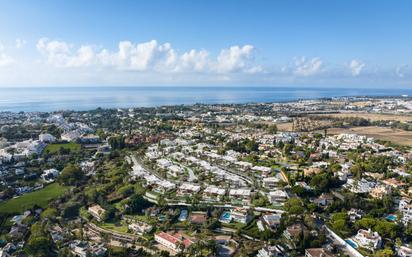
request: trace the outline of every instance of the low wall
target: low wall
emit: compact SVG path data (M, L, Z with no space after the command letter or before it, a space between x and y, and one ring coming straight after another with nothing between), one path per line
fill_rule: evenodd
M346 241L339 236L326 226L325 227L329 234L330 235L346 249L352 256L353 257L365 257L355 249L349 245Z

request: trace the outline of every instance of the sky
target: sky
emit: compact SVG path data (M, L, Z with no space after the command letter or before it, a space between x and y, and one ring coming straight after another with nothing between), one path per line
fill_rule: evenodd
M0 86L114 86L118 85L127 86L292 86L359 87L412 87L412 1L356 0L276 0L210 0L206 1L180 0L115 1L101 0L37 0L0 0Z

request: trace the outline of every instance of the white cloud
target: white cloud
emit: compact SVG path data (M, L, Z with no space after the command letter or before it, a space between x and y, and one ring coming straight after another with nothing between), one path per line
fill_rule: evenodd
M301 76L309 76L314 75L322 71L323 65L323 61L318 57L316 57L309 59L303 56L295 60L294 73L295 74Z
M11 57L8 55L4 53L0 52L0 67L5 67L15 63L15 60Z
M55 40L51 41L49 39L45 38L41 38L36 45L37 50L43 54L47 57L47 62L50 64L60 67L69 66L67 65L70 61L71 56L70 49L71 47L67 43L63 41L59 41Z
M0 42L0 67L4 67L9 66L15 63L15 61L12 57L5 53L5 49L4 45Z
M209 53L205 50L200 50L198 51L193 49L189 51L184 53L180 56L180 60L179 63L176 68L176 71L192 71L201 72L207 70L210 66Z
M187 52L180 54L168 43L160 44L156 40L140 43L134 43L130 41L123 41L119 42L117 51L111 51L107 49L98 49L90 45L84 45L76 50L73 46L63 41L51 40L43 38L38 41L36 46L39 52L45 56L48 64L58 67L100 67L113 68L117 70L124 70L144 72L175 73L201 72L208 73L231 73L240 72L252 74L264 71L261 66L253 64L253 54L254 48L252 45L236 46L221 50L219 55L215 59L211 57L208 51L204 50L197 50L193 49Z
M405 69L409 66L407 65L399 65L401 66L397 66L395 70L396 75L400 78L404 78L405 76Z
M349 68L351 72L352 76L357 76L361 73L365 66L366 65L362 62L355 59L353 59L349 64Z
M162 84L223 84L227 83L252 84L298 84L307 85L311 84L370 83L380 76L390 76L387 80L395 79L394 72L400 78L406 74L406 67L385 67L386 70L382 70L372 73L372 64L368 65L368 73L364 74L366 65L362 62L355 59L347 63L337 63L317 56L297 58L286 64L272 60L271 66L256 62L256 48L252 45L236 45L222 49L212 53L205 49L190 49L186 51L177 50L169 43L162 43L155 40L137 43L128 40L120 41L115 48L107 48L102 46L87 44L74 45L64 41L43 38L38 41L36 47L42 58L33 64L29 62L18 64L25 69L23 73L16 68L19 74L33 74L29 78L41 77L43 81L57 84L62 83L84 84L88 83L101 84ZM3 53L0 57L0 64L10 63L10 58L5 58ZM2 78L9 76L7 72L2 72ZM362 80L354 77L362 74Z
M18 50L19 49L23 47L27 44L27 41L19 38L18 37L15 41L15 46Z
M217 72L222 73L233 72L244 71L252 69L256 69L256 67L250 65L249 61L253 59L253 55L254 47L251 45L244 45L243 47L239 46L233 46L228 49L223 49L220 53L217 58L216 69Z

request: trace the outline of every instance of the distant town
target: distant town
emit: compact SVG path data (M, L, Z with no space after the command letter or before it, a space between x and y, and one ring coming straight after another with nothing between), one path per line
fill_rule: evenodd
M97 109L88 111L22 112L0 112L0 256L180 256L341 257L412 257L412 98L402 97L344 97L276 103L226 104L203 104L121 109Z

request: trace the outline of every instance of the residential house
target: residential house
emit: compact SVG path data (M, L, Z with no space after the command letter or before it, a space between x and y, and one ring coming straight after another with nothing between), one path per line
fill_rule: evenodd
M187 248L194 242L188 238L183 237L180 233L173 233L162 232L155 234L155 241L164 246L176 252L182 251L181 250L180 246L182 245L183 248Z
M273 229L277 229L279 227L281 219L281 214L268 214L266 215L262 215L261 219L264 224L268 227L273 230Z
M382 239L380 235L376 232L371 231L371 229L368 230L360 229L354 239L361 247L368 249L373 251L373 250L381 248L382 244Z
M208 186L203 192L203 199L209 201L222 201L225 194L226 194L226 190L222 188L219 188L215 186L211 185L212 186Z
M285 202L287 200L288 196L288 194L283 190L275 190L277 191L273 191L269 192L268 197L270 203L275 204L281 202Z
M278 257L285 256L282 251L280 246L274 245L276 246L271 246L267 245L259 250L257 255L255 256L260 257Z
M377 186L371 190L369 194L372 195L370 196L377 199L381 199L385 196L391 193L391 188L389 186L383 185L379 185L381 186Z
M269 189L277 188L276 187L278 183L279 183L280 179L276 177L265 177L267 178L263 178L262 183L263 181L263 187Z
M230 197L232 202L239 202L245 204L249 204L251 199L251 190L249 189L230 189L229 194Z
M400 248L399 246L398 253L397 251L399 257L412 257L412 248L410 247L405 246L401 246Z
M399 202L399 212L403 213L402 214L402 218L401 220L404 225L406 225L410 222L412 221L412 199L408 198L402 198Z
M324 207L329 205L333 203L333 195L326 193L322 193L319 197L313 200L313 201L316 205L320 207Z
M178 188L177 195L182 196L191 195L199 193L200 189L200 186L198 185L188 183L184 183Z
M300 223L296 223L286 228L282 235L286 236L284 237L290 240L298 239L300 236L301 235L307 230L305 226L304 225Z
M233 221L241 223L246 224L252 219L252 217L249 213L248 210L241 208L233 208L235 209L231 209L231 216Z
M57 139L52 135L47 133L43 133L39 135L39 141L46 143L52 143Z
M149 232L153 229L153 226L150 225L142 222L136 221L128 225L128 228L135 233L139 235L142 235Z
M106 210L101 207L102 206L96 204L88 208L88 212L95 218L99 221L102 221L106 212Z

